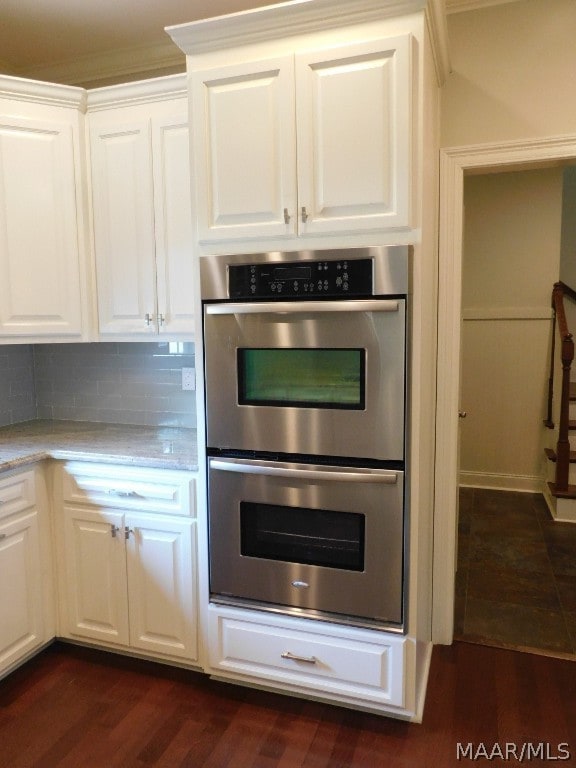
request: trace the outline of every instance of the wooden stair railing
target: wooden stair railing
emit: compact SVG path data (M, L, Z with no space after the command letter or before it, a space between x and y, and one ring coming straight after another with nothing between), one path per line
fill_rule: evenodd
M564 283L558 281L554 286L552 294L553 321L551 355L551 362L548 395L547 418L543 421L548 428L554 428L552 413L555 345L556 326L557 326L561 342L562 381L561 386L559 431L556 452L556 459L555 482L552 489L554 495L571 495L569 487L570 446L569 437L570 424L569 417L570 393L571 386L570 379L571 366L574 359L574 341L567 324L564 302L565 296L576 302L576 292Z

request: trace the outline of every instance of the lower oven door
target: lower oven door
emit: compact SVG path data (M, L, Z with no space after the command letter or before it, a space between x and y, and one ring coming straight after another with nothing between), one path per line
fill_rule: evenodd
M400 626L403 618L403 471L355 468L235 459L209 458L209 477L210 588L213 599L224 601L256 601L261 607L322 617L329 614Z

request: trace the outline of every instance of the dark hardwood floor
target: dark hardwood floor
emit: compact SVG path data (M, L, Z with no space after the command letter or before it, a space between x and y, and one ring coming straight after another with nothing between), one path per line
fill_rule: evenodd
M444 768L479 761L497 765L518 764L518 759L501 760L494 755L511 743L520 757L523 744L532 744L523 761L535 765L549 764L576 765L576 662L459 642L434 650L423 724L414 724L212 681L203 675L58 643L0 682L0 768L319 768Z

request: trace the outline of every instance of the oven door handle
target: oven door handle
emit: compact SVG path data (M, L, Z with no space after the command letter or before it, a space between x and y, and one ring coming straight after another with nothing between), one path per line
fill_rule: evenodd
M211 458L209 462L210 468L216 470L249 474L294 478L362 483L370 483L393 484L397 483L398 473L392 470L375 469L360 471L355 471L339 469L317 469L291 468L286 466L255 463L238 459L227 459L227 460Z
M276 314L280 313L299 314L306 313L351 312L398 312L400 304L397 300L346 300L324 301L305 301L245 303L206 304L204 312L208 315L253 314Z

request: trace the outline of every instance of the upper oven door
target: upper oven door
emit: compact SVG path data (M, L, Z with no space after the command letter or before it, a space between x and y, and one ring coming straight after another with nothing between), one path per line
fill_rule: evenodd
M204 309L207 439L208 448L233 449L279 453L321 455L349 458L403 461L404 456L405 376L405 298L367 300L205 304Z

